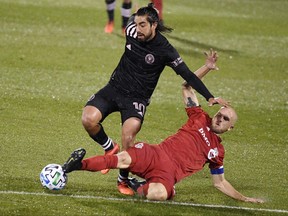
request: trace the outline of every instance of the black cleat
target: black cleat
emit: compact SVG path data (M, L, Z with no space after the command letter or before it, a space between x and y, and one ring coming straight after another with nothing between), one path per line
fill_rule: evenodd
M62 167L64 173L68 173L73 171L76 170L80 170L82 166L82 164L81 162L84 157L86 153L86 150L82 148L81 148L74 150L71 154L71 155L68 159L64 164Z
M144 179L144 181L139 181L135 178L133 178L129 177L127 183L130 188L135 192L137 192L137 189L142 186L146 184L147 183Z

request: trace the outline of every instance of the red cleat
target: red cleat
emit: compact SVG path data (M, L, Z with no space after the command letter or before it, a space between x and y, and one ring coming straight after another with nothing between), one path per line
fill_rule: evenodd
M134 191L130 188L129 187L126 181L122 181L122 182L117 181L117 185L118 191L122 194L132 196L134 195Z
M107 23L104 29L104 32L110 34L113 32L114 28L114 23L115 22L111 21Z

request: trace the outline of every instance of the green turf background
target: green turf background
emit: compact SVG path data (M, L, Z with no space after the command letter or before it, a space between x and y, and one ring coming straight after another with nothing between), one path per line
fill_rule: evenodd
M55 194L87 196L100 196L108 199L79 198L64 196L50 196L7 194L7 191L35 193L52 193L42 189L39 180L39 172L48 163L63 163L74 149L81 146L87 150L87 156L103 154L103 150L92 142L82 127L81 122L82 107L91 95L106 84L124 49L124 39L121 34L120 6L122 1L117 1L115 32L111 35L106 35L103 30L107 18L104 1L82 0L0 0L0 142L0 192L0 215L256 215L277 215L282 213L246 210L168 205L164 203L148 203L140 201L113 201L108 198L128 198L118 193L116 187L117 170L113 171L104 176L99 173L71 173L67 187ZM203 65L204 56L202 52L211 48L217 50L220 56L218 64L220 70L210 74L203 80L213 94L229 100L238 112L239 120L234 131L223 136L223 143L226 149L225 168L225 177L242 193L248 196L264 198L267 202L261 205L242 203L225 196L212 187L208 168L186 179L176 185L177 195L173 201L201 204L208 204L280 210L288 211L287 199L288 117L288 65L287 61L288 35L288 0L164 0L164 18L165 24L174 28L174 32L167 36L169 40L177 49L192 71ZM137 138L151 143L157 143L176 131L185 121L180 88L182 81L170 68L166 68L161 77L147 112L143 127ZM120 143L121 126L119 114L112 114L104 123L108 135ZM212 116L219 107L209 108L203 98L199 96L201 104ZM148 1L138 0L133 3L142 6Z

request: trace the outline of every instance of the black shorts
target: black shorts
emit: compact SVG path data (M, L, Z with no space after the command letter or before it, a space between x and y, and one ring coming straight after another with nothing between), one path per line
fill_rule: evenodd
M107 84L104 88L100 89L96 94L92 95L86 104L86 106L88 105L93 106L100 110L101 114L102 112L102 117L101 122L103 122L106 117L111 113L119 111L121 115L121 119L122 123L123 124L128 118L133 117L139 118L141 120L141 124L144 120L144 117L146 109L148 105L148 100L136 98L130 98L122 94L110 84Z

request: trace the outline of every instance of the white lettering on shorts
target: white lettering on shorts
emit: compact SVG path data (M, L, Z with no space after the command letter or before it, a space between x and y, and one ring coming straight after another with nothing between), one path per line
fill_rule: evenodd
M145 112L145 105L141 104L143 103L133 102L133 104L136 110L138 110L138 112L137 113L143 117Z

